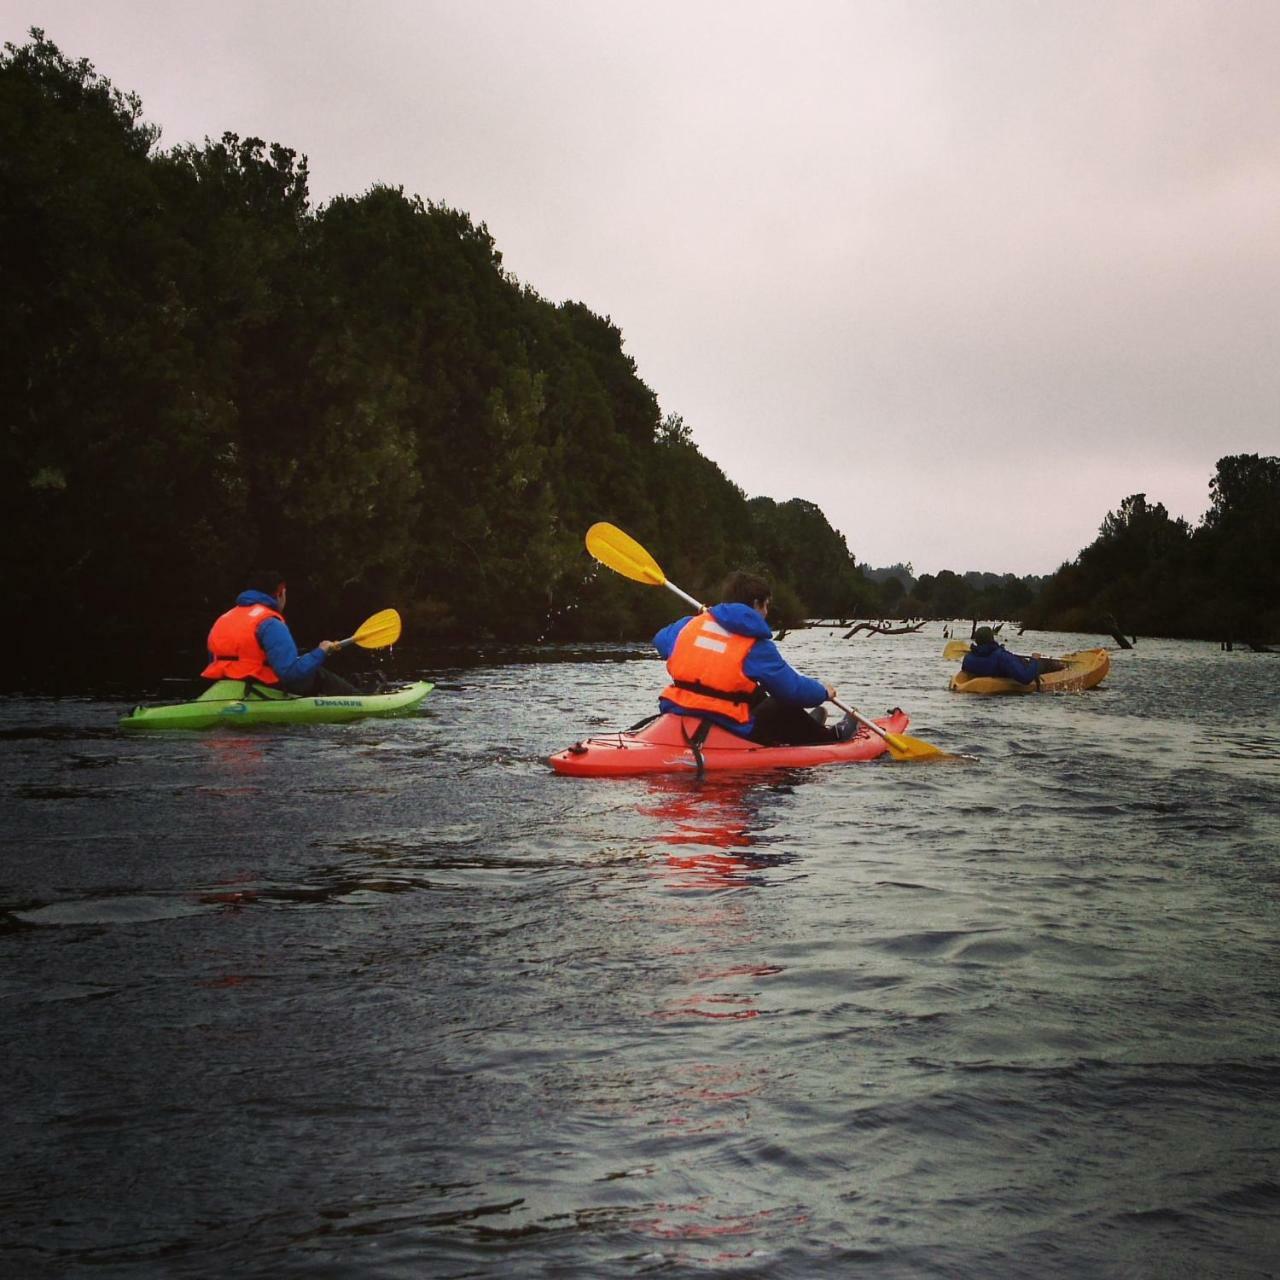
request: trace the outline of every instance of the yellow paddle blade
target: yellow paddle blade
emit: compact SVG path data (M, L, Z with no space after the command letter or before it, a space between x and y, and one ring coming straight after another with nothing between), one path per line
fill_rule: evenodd
M401 634L401 617L395 609L385 609L367 619L357 630L352 638L358 646L368 649L376 649L390 646L398 640Z
M896 760L952 760L963 759L922 740L907 735L890 732L855 709L836 698L830 698L833 704L884 740L892 758Z
M645 548L617 527L606 522L597 522L587 532L585 542L589 553L597 560L625 577L649 585L667 586L666 578L661 568Z
M915 761L931 759L955 758L940 748L924 741L907 735L891 733L885 733L885 739L891 756L896 760L911 760Z
M957 639L948 642L943 651L943 659L950 661L963 659L969 651L971 646L970 641Z

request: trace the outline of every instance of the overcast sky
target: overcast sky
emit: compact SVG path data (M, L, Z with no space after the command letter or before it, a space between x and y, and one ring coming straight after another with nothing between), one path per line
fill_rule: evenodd
M316 203L384 182L467 211L491 230L508 270L550 300L577 299L613 320L664 412L683 416L698 446L749 493L817 502L862 563L1045 574L1092 541L1105 514L1137 491L1195 523L1204 512L1216 459L1230 453L1280 454L1280 3L1275 0L851 0L824 2L541 0L221 0L0 0L0 36L20 44L31 25L140 98L165 147L237 131L307 154Z

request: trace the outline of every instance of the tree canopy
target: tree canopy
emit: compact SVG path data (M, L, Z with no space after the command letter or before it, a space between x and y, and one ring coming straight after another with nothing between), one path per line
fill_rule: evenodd
M1125 630L1159 635L1265 641L1280 638L1280 458L1245 454L1220 458L1210 485L1211 506L1195 530L1184 520L1171 518L1161 502L1150 503L1145 494L1131 495L1103 520L1097 539L1055 574L1025 614L1030 625L1076 630L1109 630L1108 619L1117 619Z
M812 503L749 502L642 380L616 323L578 302L551 303L507 274L489 231L465 213L385 185L312 207L306 159L287 147L233 134L164 151L138 100L34 30L25 46L6 45L0 66L0 268L3 272L3 499L15 526L1 553L11 594L25 608L56 594L61 625L26 648L23 665L90 645L113 662L199 658L206 629L254 566L278 565L294 584L292 617L314 630L347 624L355 611L397 601L417 635L636 637L668 618L671 604L597 572L581 545L586 527L607 517L654 547L688 588L709 597L727 570L745 564L774 576L785 617L873 596L842 540Z

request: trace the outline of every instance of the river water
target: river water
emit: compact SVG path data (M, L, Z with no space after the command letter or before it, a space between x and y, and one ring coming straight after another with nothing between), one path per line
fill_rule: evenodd
M0 1007L5 1125L0 1143L0 1268L7 1276L724 1277L1262 1277L1280 1273L1280 658L1154 639L1117 654L1105 685L1082 695L987 699L948 694L937 624L893 639L802 631L783 650L867 713L905 706L914 736L974 758L970 763L848 765L750 778L588 781L556 777L543 758L589 730L622 727L648 714L663 673L636 647L494 653L475 666L427 670L440 686L413 719L286 731L125 737L114 728L120 697L0 700ZM1046 653L1076 646L1082 638L1040 635Z

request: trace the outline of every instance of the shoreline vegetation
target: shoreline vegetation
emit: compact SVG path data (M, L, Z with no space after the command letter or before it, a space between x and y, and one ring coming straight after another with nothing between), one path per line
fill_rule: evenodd
M234 134L164 150L136 95L118 90L85 59L71 60L34 28L26 45L6 44L0 63L0 239L3 436L4 579L17 616L51 623L16 628L7 671L30 688L47 672L164 669L203 660L203 636L254 565L277 564L290 577L291 622L300 639L338 632L354 618L395 603L415 644L499 638L513 642L639 640L669 619L670 605L596 570L581 542L589 524L607 518L662 552L675 579L705 597L732 566L753 565L774 578L780 626L811 618L1012 619L1034 629L1132 633L1258 644L1280 640L1280 458L1241 454L1220 459L1210 485L1211 507L1195 529L1140 493L1123 499L1089 547L1049 577L864 568L813 502L749 496L695 445L692 429L643 382L617 324L576 301L552 303L507 272L488 229L465 213L386 185L312 206L306 158L286 147ZM697 526L683 555L664 534Z

